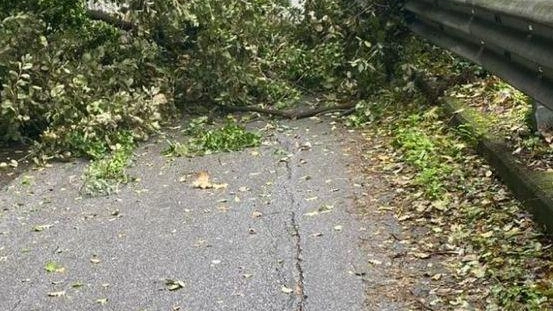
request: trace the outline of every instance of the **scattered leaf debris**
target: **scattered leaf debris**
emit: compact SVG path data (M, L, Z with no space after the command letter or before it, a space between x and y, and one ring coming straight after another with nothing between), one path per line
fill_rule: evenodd
M293 293L293 289L290 288L284 285L282 285L281 290L282 292L286 294L290 294Z
M66 291L64 290L62 291L48 292L48 297L61 297L66 295Z
M46 263L45 268L46 272L51 273L61 273L65 272L65 268L58 263L53 261L50 261Z
M170 291L174 291L179 290L185 287L185 283L184 282L180 280L166 279L165 282L166 288Z
M222 189L227 188L228 184L217 184L210 182L210 176L208 172L206 171L201 171L197 174L196 178L192 184L193 188L206 189Z

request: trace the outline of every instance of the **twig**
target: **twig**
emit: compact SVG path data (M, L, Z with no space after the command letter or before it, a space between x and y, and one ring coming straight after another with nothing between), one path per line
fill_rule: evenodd
M414 297L416 302L421 305L424 309L432 311L435 311L435 309L434 309L423 302L419 299L417 295L412 291L414 290L409 289L409 291L413 297Z
M118 18L115 16L103 11L97 10L88 10L87 13L88 17L94 20L97 20L102 21L122 30L127 31L133 30L137 26L132 23L123 20Z
M299 119L312 117L324 113L346 110L354 109L356 104L350 103L348 104L339 105L335 106L315 108L310 110L303 111L293 110L284 110L268 109L255 106L231 106L223 105L219 104L218 106L222 109L234 112L255 112L263 114L271 115L289 119Z

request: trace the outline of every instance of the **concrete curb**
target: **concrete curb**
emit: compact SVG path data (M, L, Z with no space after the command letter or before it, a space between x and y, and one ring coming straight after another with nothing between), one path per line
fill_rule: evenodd
M533 214L535 220L544 226L548 234L553 234L553 173L537 172L531 171L517 160L508 149L505 142L486 133L482 133L477 139L477 152L483 156L490 164L495 172L514 194L517 199ZM452 98L444 98L442 102L447 113L451 115L451 121L452 125L459 125L463 124L475 129L480 129L477 124L464 110L464 105L457 100Z

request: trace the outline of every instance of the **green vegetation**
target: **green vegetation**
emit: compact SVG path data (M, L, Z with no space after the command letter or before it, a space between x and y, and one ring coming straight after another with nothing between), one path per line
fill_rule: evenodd
M425 192L430 198L437 199L441 197L445 192L445 187L442 180L450 177L454 173L454 169L449 162L453 158L459 157L461 152L465 147L465 145L453 139L446 134L447 130L444 124L440 120L435 108L420 114L413 114L401 120L393 130L396 146L402 150L404 161L415 167L420 172L415 180L415 184L422 186ZM427 127L431 130L432 136L428 135L428 132L420 127Z
M449 54L417 42L406 42L404 49L419 52L403 55L401 67L414 69L420 63L427 78L439 76L444 80L449 75L461 73L468 68L477 80L450 86L445 93L465 103L463 113L476 121L476 128L466 126L452 127L448 124L451 116L443 113L441 108L428 103L423 89L407 83L395 82L368 101L349 120L355 125L367 123L371 145L381 146L370 155L381 162L377 167L401 194L394 203L397 207L394 212L405 228L421 228L424 233L419 235L415 233L401 242L408 245L413 253L423 257L429 254L449 254L441 258L448 272L432 279L432 288L443 293L427 301L429 309L541 310L551 310L553 299L552 290L550 241L542 236L539 229L520 203L513 199L502 185L494 179L492 171L474 151L473 144L480 135L491 135L501 137L522 137L520 148L533 148L544 145L544 140L529 133L526 122L528 99L519 92L494 77L482 74L478 68L468 67L458 61L451 61Z
M113 0L121 7L115 12L94 13L87 10L87 1L25 0L2 2L0 9L0 145L22 140L34 146L35 162L82 157L94 160L85 175L85 192L110 192L113 187L106 184L126 182L124 167L129 163L132 151L119 141L122 132L136 143L160 131L164 121L170 121L193 106L214 107L259 105L279 109L299 104L304 95L328 98L334 103L348 102L353 98L362 98L374 92L375 87L392 77L397 44L392 38L401 32L401 24L397 16L399 1L373 0L363 3L340 0L308 1L304 11L292 8L287 0L265 0L229 2L213 0L170 1ZM230 124L220 131L211 131L197 136L191 144L172 146L180 154L196 154L241 148L258 144L259 139Z
M97 158L91 162L84 175L84 183L80 191L86 195L108 195L116 190L119 184L127 183L130 179L126 171L126 169L130 163L135 143L131 133L127 132L123 132L117 134L117 141L111 147L111 153Z
M430 233L415 244L426 252L453 252L464 255L449 261L453 284L463 283L435 304L502 310L535 310L551 308L550 256L520 205L505 195L505 190L491 180L492 174L466 145L483 133L478 129L463 127L450 130L433 100L440 94L430 94L434 89L447 90L446 95L470 102L484 129L493 129L509 136L514 152L522 155L543 169L549 168L544 162L552 159L551 136L545 143L524 127L528 114L528 99L506 84L490 76L483 70L410 36L402 27L398 13L401 1L370 0L366 1L334 0L306 1L305 12L292 8L286 0L227 1L215 0L193 0L113 1L123 6L116 12L100 16L88 13L84 0L25 0L0 2L0 143L27 142L35 147L36 160L87 158L90 163L84 174L83 195L107 195L131 180L127 172L136 143L160 132L165 122L179 117L180 112L195 106L211 109L239 106L255 106L278 109L299 105L306 95L337 103L356 103L356 111L345 120L352 126L375 125L378 136L387 137L388 154L400 154L394 163L394 172L401 172L405 203L398 212L405 221L428 227ZM230 119L221 127L209 125L206 117L193 120L185 131L188 139L185 143L170 142L165 154L171 156L195 156L259 146L262 138ZM64 269L53 262L44 267L49 273ZM470 76L472 81L460 83L454 77ZM429 86L426 80L447 83Z
M530 99L525 95L503 81L495 77L487 77L483 79L479 79L474 82L452 87L448 92L449 96L462 103L463 112L469 115L471 119L487 132L493 135L504 136L512 131L513 127L528 127L527 119L531 109Z
M372 93L373 87L390 78L395 41L389 39L401 26L394 14L397 9L396 1L382 6L379 0L373 0L363 4L332 0L308 1L305 12L290 7L288 1L241 1L230 3L214 0L202 1L198 0L186 1L160 0L146 2L137 0L113 2L124 4L118 12L99 16L87 12L85 1L61 1L27 0L3 3L0 8L0 79L2 86L0 96L0 142L34 140L43 159L77 157L99 158L111 150L106 142L115 140L120 131L131 132L135 140L145 139L159 130L161 121L177 116L176 109L197 105L260 105L281 108L296 104L304 94L328 93L338 102Z
M530 169L537 171L548 171L552 168L553 152L552 146L553 138L552 134L547 131L536 131L533 121L530 99L518 90L495 77L486 77L470 83L453 87L448 91L448 95L453 98L452 103L461 110L463 115L476 125L479 129L471 129L476 132L482 132L495 140L504 141L516 157Z
M261 142L261 135L248 131L244 128L236 123L233 119L228 119L223 127L217 128L208 128L207 122L207 118L202 117L193 120L184 132L191 138L185 143L173 142L169 141L169 147L164 151L164 155L181 157L182 156L190 157L220 152L224 152L237 151L246 148L259 146Z
M73 23L67 23L57 28L39 17L44 14L46 19L58 20L56 13L48 10L40 11L41 6L28 5L38 11L19 11L17 6L8 11L14 12L0 22L0 38L3 48L0 52L0 81L2 81L0 117L0 140L7 141L26 139L35 139L44 155L62 158L75 155L96 158L109 149L105 142L114 140L119 131L131 131L136 138L146 138L147 134L159 128L160 114L168 103L163 94L163 79L159 80L157 75L158 71L153 63L157 48L149 43L134 41L130 42L111 26L92 21L76 22L83 17L78 12Z
M63 267L58 263L53 261L50 261L45 264L45 268L46 272L51 273L58 272L62 272L66 269Z
M405 102L402 111L386 108L368 129L373 145L380 146L371 155L371 159L381 159L377 167L402 195L397 197L394 211L405 228L424 228L424 234L410 236L401 243L409 245L413 254L450 254L442 258L447 272L432 280L432 288L445 293L428 301L432 309L448 309L454 306L466 309L513 310L545 310L551 308L553 283L550 272L551 253L548 244L522 205L511 197L501 184L493 179L493 174L483 160L475 155L469 141L459 134L459 130L446 125L443 120L447 120L437 107L414 104ZM398 153L397 157L389 156Z

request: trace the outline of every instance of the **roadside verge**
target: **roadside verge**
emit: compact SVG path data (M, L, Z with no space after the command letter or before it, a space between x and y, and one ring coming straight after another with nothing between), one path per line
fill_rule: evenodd
M513 156L506 144L502 139L498 138L487 132L480 126L471 113L466 112L468 108L459 101L449 97L443 99L443 105L446 111L451 117L451 124L455 126L463 125L469 128L473 133L477 133L476 137L477 145L477 152L483 156L491 165L496 173L515 195L518 200L533 214L536 221L543 225L548 233L553 233L553 173L549 172L535 172L528 169Z

